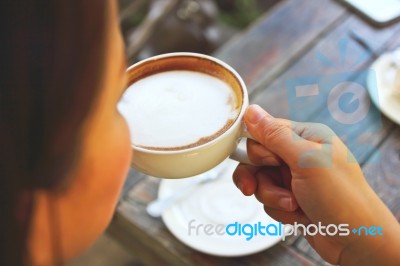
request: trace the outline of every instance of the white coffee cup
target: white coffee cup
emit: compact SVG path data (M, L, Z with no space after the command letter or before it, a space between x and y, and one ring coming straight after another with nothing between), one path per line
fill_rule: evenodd
M213 168L230 156L234 159L238 160L242 162L249 163L246 150L241 149L237 149L238 144L241 137L250 137L245 129L243 121L243 116L249 103L247 89L242 79L234 69L222 61L213 57L201 54L181 52L160 55L138 62L127 69L128 79L128 86L146 77L159 73L176 70L188 70L208 74L224 81L231 87L236 96L240 106L239 112L235 120L225 132L213 139L197 146L183 149L171 150L159 150L149 149L132 144L133 152L132 166L136 169L148 175L164 178L181 178L194 176L207 171Z

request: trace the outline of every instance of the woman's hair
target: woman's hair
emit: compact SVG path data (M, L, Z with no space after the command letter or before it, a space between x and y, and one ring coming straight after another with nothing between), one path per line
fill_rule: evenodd
M79 154L80 140L82 126L99 91L101 80L103 75L106 34L107 12L108 5L106 0L15 0L0 2L0 105L1 110L0 129L0 165L0 206L1 210L0 225L0 265L16 265L29 264L30 260L27 250L26 243L34 204L33 191L37 189L55 189L66 183L66 178Z

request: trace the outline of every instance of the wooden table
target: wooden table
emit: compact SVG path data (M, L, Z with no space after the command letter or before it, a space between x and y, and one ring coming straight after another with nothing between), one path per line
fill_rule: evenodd
M291 118L291 104L286 86L288 80L309 76L318 76L322 77L348 71L354 73L349 78L356 80L360 78L355 70L365 70L381 54L400 45L400 23L383 28L376 28L361 19L350 10L333 0L286 0L281 2L266 14L251 27L234 38L216 52L215 56L225 61L235 68L245 80L250 93L250 102L259 104L276 117ZM236 258L224 258L202 254L182 244L168 231L160 219L152 218L145 213L146 204L156 197L159 180L131 170L109 231L145 262L150 265L313 265L325 263L302 237L292 238L258 254ZM361 163L367 180L400 221L400 127L382 116L380 119L369 118L367 125L346 127L341 136ZM322 121L333 122L325 102L321 101L308 106L303 118L306 121ZM353 55L362 55L358 65L350 69L348 64L329 64L329 60L341 63L341 52L346 46L346 57L354 59ZM365 39L365 43L356 40L352 31ZM360 97L364 101L369 99L366 92ZM342 45L340 40L345 40L346 45ZM329 93L321 90L320 94Z

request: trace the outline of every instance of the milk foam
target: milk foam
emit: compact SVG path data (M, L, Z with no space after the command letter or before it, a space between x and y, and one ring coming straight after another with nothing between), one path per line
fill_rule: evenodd
M118 109L127 121L131 132L131 142L137 146L161 149L195 146L201 139L208 138L220 132L237 117L239 110L236 97L229 85L219 79L209 75L192 71L168 71L149 76L136 82L129 87L118 105Z

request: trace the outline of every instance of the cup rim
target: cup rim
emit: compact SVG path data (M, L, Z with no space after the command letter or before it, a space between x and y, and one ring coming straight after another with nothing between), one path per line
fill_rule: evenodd
M144 148L131 143L131 147L136 151L139 151L143 153L164 155L169 154L179 154L191 152L199 150L212 145L217 142L222 138L227 135L232 131L238 123L242 123L242 119L244 115L245 110L249 103L247 88L243 80L236 70L226 63L219 59L212 56L207 55L199 53L187 52L175 52L171 53L167 53L154 56L148 58L140 61L132 65L127 68L126 72L128 72L132 69L137 67L150 61L155 61L164 58L176 57L180 57L184 56L191 57L202 58L213 62L228 70L238 81L240 85L243 95L243 99L241 107L239 114L234 122L227 130L220 135L210 141L197 146L183 149L173 150L153 150Z

